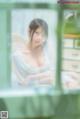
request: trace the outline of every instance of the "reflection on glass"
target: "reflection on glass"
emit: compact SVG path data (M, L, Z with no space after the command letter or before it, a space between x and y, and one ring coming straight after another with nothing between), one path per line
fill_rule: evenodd
M78 17L76 15L77 12L75 11L76 12L69 10L65 10L64 13L64 22L65 24L64 37L63 41L66 43L63 44L62 53L62 73L61 77L62 85L65 90L77 90L79 89L80 91L80 53L79 44L80 46L79 42L80 44L79 40L76 40L80 37L79 34L77 34L76 23L77 25L76 18L78 21Z
M27 89L36 87L41 88L51 88L55 86L55 64L54 62L56 61L55 54L56 48L54 43L56 43L52 39L48 23L43 17L42 19L42 14L41 12L41 17L38 17L38 12L37 10L35 11L37 15L34 19L33 17L34 13L33 11L35 10L30 10L30 11L29 15L27 10L26 9L25 13L27 12L26 16L25 19L22 19L22 16L19 22L18 23L17 18L24 14L24 12L22 11L14 11L12 15L12 79L11 83L13 88L25 88L23 89L29 88ZM27 26L26 32L20 25L24 25L25 24L26 24L24 28ZM45 12L43 12L43 15L46 16ZM54 47L54 48L50 45L52 44ZM28 23L25 22L26 20ZM29 16L27 16L28 13ZM51 21L51 18L50 19ZM23 23L24 21L24 24Z

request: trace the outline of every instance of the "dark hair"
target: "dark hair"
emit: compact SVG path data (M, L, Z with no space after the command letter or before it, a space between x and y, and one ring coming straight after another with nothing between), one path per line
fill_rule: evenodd
M43 29L45 36L49 37L48 36L48 26L46 22L43 20L38 18L33 20L32 20L29 26L30 32L31 33L32 32L33 33L32 36L33 37L34 32L40 27Z

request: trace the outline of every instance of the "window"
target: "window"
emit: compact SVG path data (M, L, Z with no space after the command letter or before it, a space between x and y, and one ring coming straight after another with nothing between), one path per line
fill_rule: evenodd
M62 83L64 90L73 91L75 91L80 90L80 49L79 45L80 39L80 33L79 33L80 31L78 27L79 27L79 11L77 10L64 10L64 34L62 48Z
M21 91L27 93L31 92L31 94L41 93L40 94L53 93L56 89L56 79L58 67L57 64L57 55L58 57L57 50L57 34L58 16L58 12L57 8L58 6L54 4L44 3L46 2L38 3L34 2L32 3L26 2L28 3L23 2L23 4L19 3L14 3L16 4L11 3L7 5L9 5L8 8L6 3L4 4L3 5L4 10L1 11L4 13L4 17L6 13L6 19L5 18L3 22L2 20L2 26L6 20L6 35L7 37L4 38L4 43L6 39L6 43L7 44L2 44L4 45L7 58L8 59L4 61L6 66L5 73L6 71L6 76L5 79L3 73L2 76L4 80L5 83L3 83L1 89L3 89L3 87L7 88L9 91L11 88L11 91ZM35 30L35 27L34 25L38 25L38 26ZM38 46L39 48L35 50ZM33 20L34 24L32 22ZM34 28L32 28L33 26L34 26ZM34 50L31 49L33 48ZM4 52L3 55L4 57ZM25 81L26 78L26 83ZM38 51L39 49L39 53Z

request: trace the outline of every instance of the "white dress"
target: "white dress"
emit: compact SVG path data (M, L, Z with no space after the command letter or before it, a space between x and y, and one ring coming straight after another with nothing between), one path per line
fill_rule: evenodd
M39 87L43 87L47 86L48 87L53 85L54 83L54 72L52 66L51 66L47 55L46 54L45 52L45 65L40 67L35 67L31 65L27 62L28 61L24 59L25 55L24 51L21 51L20 49L16 51L12 54L12 81L11 83L13 88L26 88Z

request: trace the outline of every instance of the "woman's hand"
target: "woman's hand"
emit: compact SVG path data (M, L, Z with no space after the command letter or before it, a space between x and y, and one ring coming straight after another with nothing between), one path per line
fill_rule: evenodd
M54 83L54 74L53 76L54 73L50 71L45 72L39 73L35 75L36 74L31 75L28 77L30 81L35 82L36 85L49 85Z
M32 83L32 84L39 85L50 85L54 84L54 72L48 71L46 72L44 72L40 73L27 76L24 80L20 80L19 83L21 85L26 86Z

